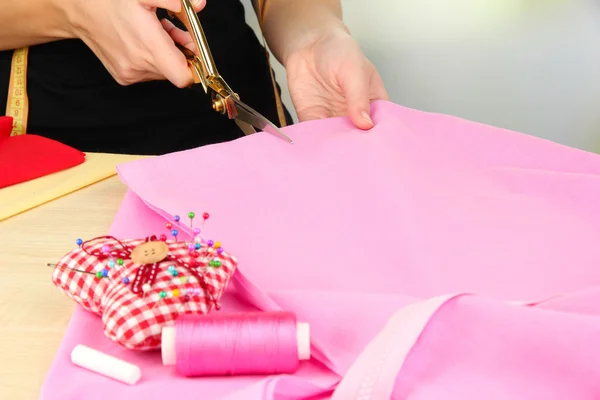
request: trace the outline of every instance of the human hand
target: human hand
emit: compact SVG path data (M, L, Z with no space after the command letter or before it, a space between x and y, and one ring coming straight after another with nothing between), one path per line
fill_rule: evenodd
M193 82L192 74L188 68L186 59L182 52L176 47L176 43L192 49L192 39L188 33L177 28L167 20L159 21L155 12L158 7L174 12L179 12L181 8L181 0L98 0L96 1L73 1L66 11L72 26L74 36L80 38L93 51L116 81L122 85L129 85L137 82L166 79L179 87L186 87ZM207 0L194 0L194 5L197 12L204 8Z
M372 63L365 57L356 41L346 31L336 30L317 37L289 54L285 61L290 95L300 121L340 116L348 116L359 129L370 129L373 125L370 115L370 102L375 99L388 100L389 97L382 80Z

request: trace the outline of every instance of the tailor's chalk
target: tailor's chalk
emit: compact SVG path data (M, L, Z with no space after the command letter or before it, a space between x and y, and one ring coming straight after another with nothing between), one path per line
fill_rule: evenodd
M71 360L75 365L121 382L131 385L133 385L139 381L141 377L141 371L139 367L125 361L80 344L76 346L71 353Z

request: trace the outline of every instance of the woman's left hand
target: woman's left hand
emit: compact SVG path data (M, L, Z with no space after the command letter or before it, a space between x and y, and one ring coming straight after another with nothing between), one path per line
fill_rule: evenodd
M348 116L359 129L369 129L374 126L370 115L370 102L374 100L388 100L389 97L382 80L373 64L365 57L356 41L345 31L340 30L320 35L308 44L290 53L285 61L290 95L300 121L340 116Z

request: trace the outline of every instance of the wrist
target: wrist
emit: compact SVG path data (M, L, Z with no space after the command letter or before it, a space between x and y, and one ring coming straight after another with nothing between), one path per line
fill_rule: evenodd
M57 22L55 27L56 35L61 39L73 39L79 37L78 32L80 25L78 22L80 19L76 18L78 7L78 0L48 0L51 5L51 8Z
M290 55L307 48L318 42L324 37L339 34L349 34L347 28L343 22L340 0L303 0L299 1L281 0L265 0L261 14L263 18L262 25L263 33L274 56L284 65Z
M294 56L293 55L315 46L319 43L337 37L351 37L350 32L344 23L340 21L339 23L331 24L327 26L313 29L295 37L287 43L281 55L282 65L286 68L290 58Z

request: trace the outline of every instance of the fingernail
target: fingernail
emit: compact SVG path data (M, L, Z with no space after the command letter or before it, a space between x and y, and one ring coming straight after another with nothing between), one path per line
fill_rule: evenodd
M371 125L373 125L373 122L370 116L367 112L363 112L361 115L363 119Z
M204 1L202 0L194 0L193 2L193 6L196 7L197 7Z

